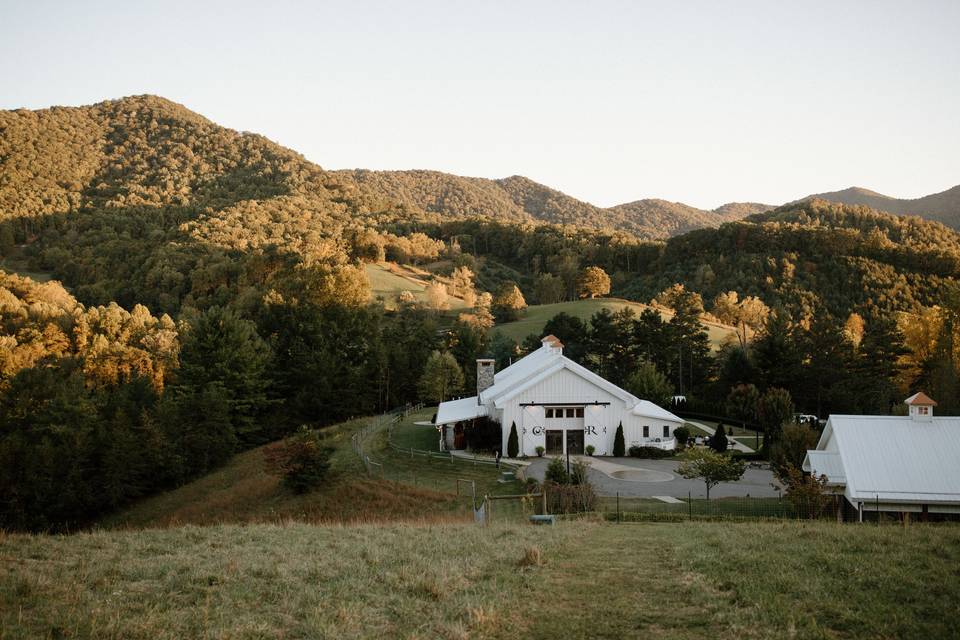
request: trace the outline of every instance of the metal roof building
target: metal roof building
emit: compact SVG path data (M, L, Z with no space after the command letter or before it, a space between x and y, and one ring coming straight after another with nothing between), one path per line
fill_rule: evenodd
M815 450L808 451L802 469L817 476L826 476L828 485L835 488L862 515L863 511L881 511L935 513L960 513L960 417L933 417L934 401L921 393L906 400L910 410L908 416L833 415L829 419Z
M563 344L553 335L541 340L541 347L499 372L494 372L494 360L484 357L477 361L477 396L444 402L439 405L435 422L442 431L445 446L452 450L466 447L467 431L475 426L474 421L485 418L500 424L502 451L506 451L511 428L516 428L520 455L536 455L538 450L556 454L593 452L597 455L612 455L616 431L622 426L626 446L634 445L670 449L675 447L674 431L684 423L682 419L653 403L637 397L563 355Z

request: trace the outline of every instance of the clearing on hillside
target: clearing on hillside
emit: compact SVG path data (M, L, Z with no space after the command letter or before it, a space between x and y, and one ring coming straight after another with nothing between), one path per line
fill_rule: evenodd
M404 291L410 291L419 303L424 304L428 302L426 290L432 276L430 272L406 265L384 262L385 263L366 264L364 268L370 282L371 294L374 299L382 298L384 306L389 309L395 308L398 296ZM467 305L462 299L452 296L448 296L450 309L455 310L465 309Z
M643 310L653 308L648 305L617 298L597 298L543 305L534 305L527 308L523 318L517 321L498 325L493 329L518 342L531 334L540 335L545 324L556 315L563 312L588 322L591 316L602 308L607 308L614 312L630 307L638 316ZM708 333L712 347L716 349L726 340L737 340L735 327L705 321L701 321ZM669 310L656 309L666 321L674 315Z

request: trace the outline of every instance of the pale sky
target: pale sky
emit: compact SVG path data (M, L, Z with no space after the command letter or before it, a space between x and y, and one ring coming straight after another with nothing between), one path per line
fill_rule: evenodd
M521 174L602 207L652 196L710 208L725 202L750 200L777 204L812 193L858 185L899 197L918 197L960 184L960 1L698 2L413 2L178 2L57 2L0 0L0 109L85 104L146 92L167 97L227 127L261 133L327 168L426 169L493 178Z

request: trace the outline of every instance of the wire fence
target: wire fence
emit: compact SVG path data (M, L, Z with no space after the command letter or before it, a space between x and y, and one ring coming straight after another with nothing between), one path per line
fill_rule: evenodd
M664 499L622 496L618 495L601 497L597 503L597 511L605 520L621 522L652 521L719 520L798 519L836 519L838 504L836 498L832 496L816 504L796 504L783 497L760 498L748 497L715 498L709 499L692 497Z

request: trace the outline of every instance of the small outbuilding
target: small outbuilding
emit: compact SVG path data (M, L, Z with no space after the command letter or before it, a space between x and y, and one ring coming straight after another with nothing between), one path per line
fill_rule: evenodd
M682 419L652 402L638 398L564 356L562 343L553 335L543 338L541 347L499 372L495 372L495 360L485 358L477 361L477 396L440 403L435 424L442 429L445 446L450 449L463 449L466 443L465 434L474 420L486 417L499 424L502 436L502 451L506 451L511 426L516 424L520 455L532 456L540 446L549 454L583 454L587 446L593 446L595 455L612 455L616 429L623 424L625 446L646 446L667 449L675 448L674 430L684 424Z
M865 513L878 512L912 513L925 520L932 514L949 514L952 518L960 513L960 417L934 417L936 402L921 392L906 399L908 416L831 415L827 422L816 449L807 451L802 470L817 476L826 476L828 486L846 500L845 514L862 521Z

